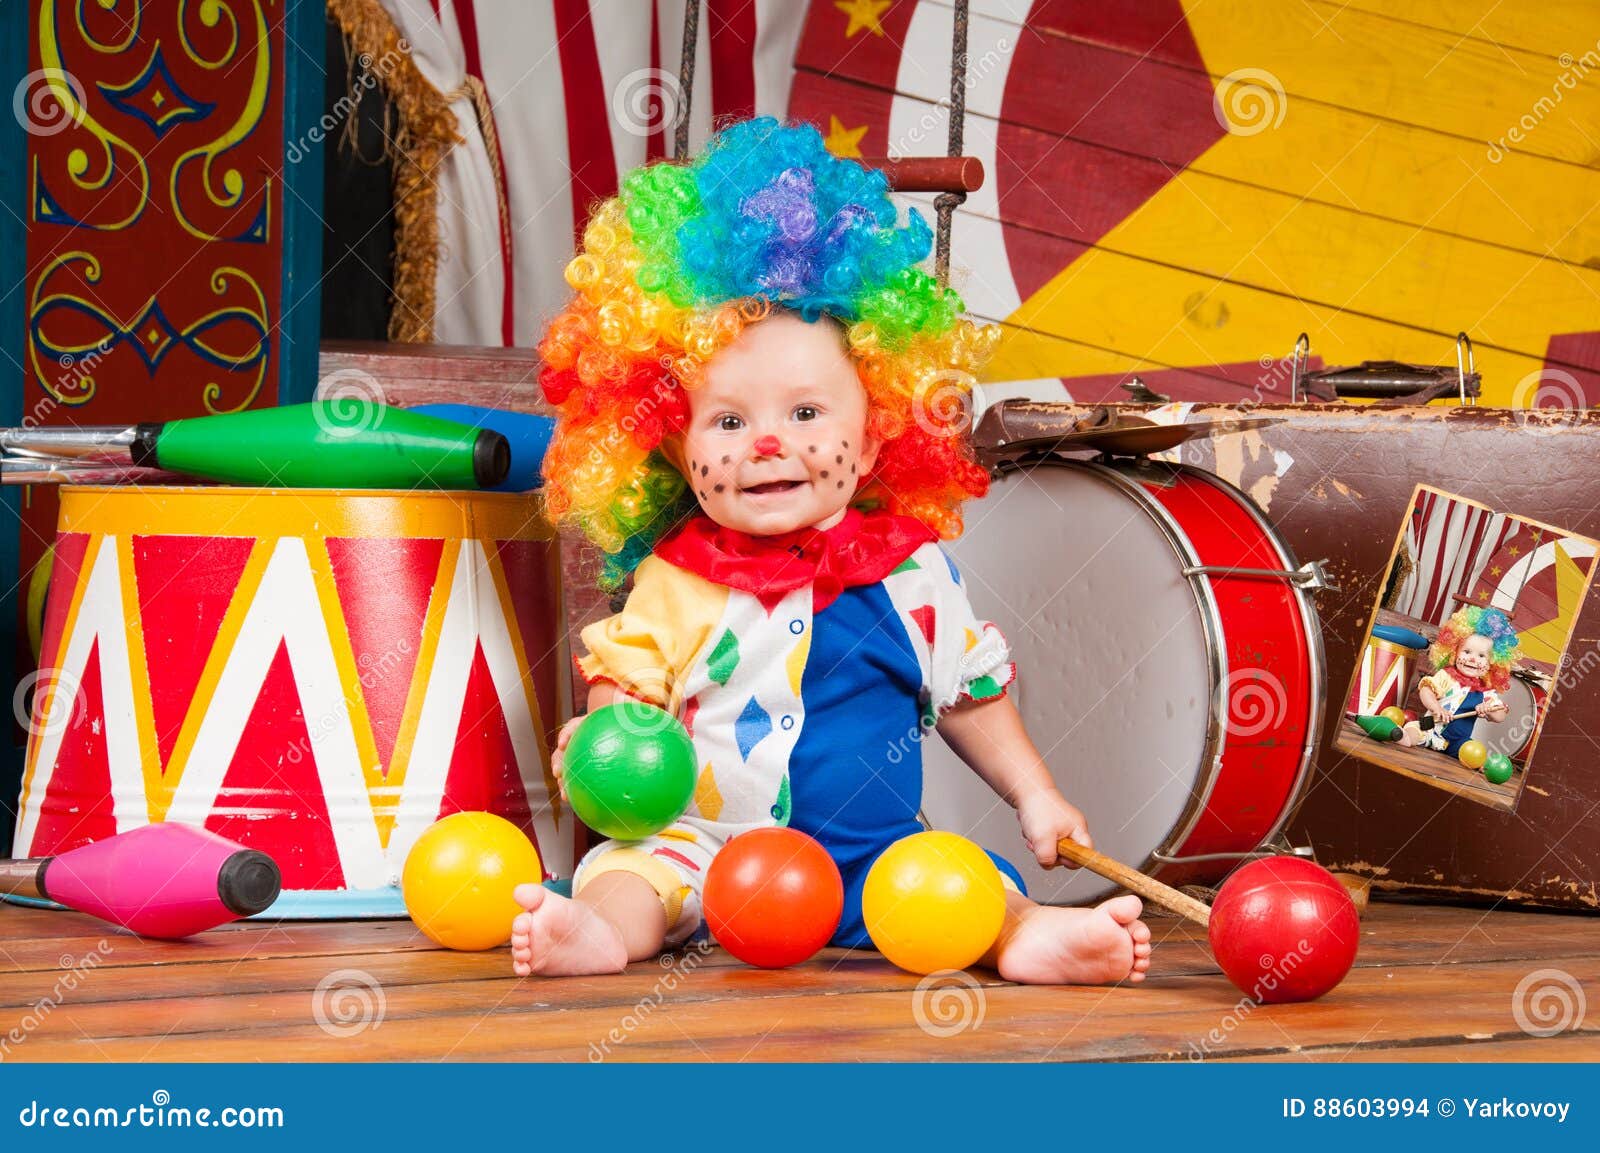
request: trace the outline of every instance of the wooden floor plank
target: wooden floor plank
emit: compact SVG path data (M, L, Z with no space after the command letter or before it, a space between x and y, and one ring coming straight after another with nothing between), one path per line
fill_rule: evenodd
M1528 1035L1496 1040L1463 1039L1452 1043L1399 1045L1383 1047L1363 1047L1353 1054L1345 1049L1315 1049L1218 1059L1233 1062L1277 1062L1374 1061L1416 1063L1433 1062L1494 1063L1600 1062L1600 1033L1585 1031L1544 1038Z
M1443 967L1412 970L1402 982L1379 969L1356 970L1336 994L1311 1004L1248 1007L1216 977L1182 977L1124 989L985 987L982 1024L949 1037L932 1036L917 1025L914 985L891 992L689 1000L666 995L634 1006L548 1011L531 982L452 983L387 990L381 1023L352 1037L337 1037L316 1024L306 996L247 998L228 1006L188 1000L174 1017L152 1002L131 1021L120 1006L59 1006L25 1043L28 1059L211 1060L524 1059L585 1060L611 1036L603 1057L626 1060L986 1059L1079 1060L1189 1059L1200 1053L1244 1055L1318 1049L1359 1050L1422 1042L1441 1045L1478 1039L1511 1040L1521 1033L1511 1012L1511 994L1530 969L1523 962L1476 966L1469 975ZM1600 958L1570 963L1572 978L1588 985L1600 979ZM745 974L728 970L693 974L691 980L738 983ZM247 1014L254 1027L194 1032L220 1022L241 1026Z
M776 973L748 969L718 950L639 964L620 976L544 981L512 979L505 950L464 955L433 949L403 922L229 926L188 943L146 942L115 934L105 967L71 972L39 962L99 941L107 929L79 914L0 909L0 1025L19 1030L5 1056L35 1060L698 1059L1133 1060L1166 1059L1462 1060L1594 1059L1598 1021L1550 1041L1528 1037L1517 1025L1511 1001L1519 982L1536 969L1557 968L1584 985L1600 981L1600 935L1589 917L1380 902L1368 908L1357 967L1334 994L1309 1005L1251 1006L1219 975L1196 928L1172 918L1151 918L1159 942L1150 979L1139 987L1024 989L979 972L968 987L918 996L918 978L897 971L873 953L832 950L805 966ZM938 1037L919 1026L918 1000L933 1027L983 1010L977 1027ZM344 1037L340 1029L382 1001L378 1024ZM318 985L341 972L346 992L317 995ZM7 953L31 959L26 969L4 962Z

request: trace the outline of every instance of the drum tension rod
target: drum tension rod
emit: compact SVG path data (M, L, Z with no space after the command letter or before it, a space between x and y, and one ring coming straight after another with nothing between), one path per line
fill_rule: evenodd
M1256 568L1204 565L1185 566L1181 571L1183 576L1208 575L1283 579L1300 587L1318 591L1324 590L1337 592L1341 589L1330 581L1323 567L1325 560L1305 562L1298 570L1276 570Z

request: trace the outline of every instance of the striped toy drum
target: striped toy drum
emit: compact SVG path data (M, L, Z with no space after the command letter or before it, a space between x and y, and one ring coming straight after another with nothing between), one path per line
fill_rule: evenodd
M1346 711L1354 714L1375 715L1385 707L1402 707L1412 686L1412 674L1417 660L1427 649L1429 641L1418 632L1399 626L1378 624L1373 626L1351 689Z
M15 844L17 856L50 855L152 822L179 821L209 829L271 855L282 869L284 893L265 917L404 916L398 882L407 851L429 824L458 810L483 810L503 815L531 835L548 875L568 875L574 862L573 819L560 808L547 750L569 688L560 623L559 558L553 534L527 497L484 493L192 488L64 488Z

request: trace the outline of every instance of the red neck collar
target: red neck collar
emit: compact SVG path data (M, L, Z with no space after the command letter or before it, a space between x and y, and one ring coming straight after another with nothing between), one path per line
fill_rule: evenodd
M1486 678L1473 677L1467 674L1452 662L1450 669L1452 678L1469 691L1487 692L1491 686Z
M879 510L865 513L850 507L837 525L824 530L805 528L770 536L755 536L720 525L701 513L655 546L655 555L717 584L755 595L770 609L788 593L809 583L813 588L813 612L826 608L846 588L879 582L922 545L936 539L936 534L919 520Z

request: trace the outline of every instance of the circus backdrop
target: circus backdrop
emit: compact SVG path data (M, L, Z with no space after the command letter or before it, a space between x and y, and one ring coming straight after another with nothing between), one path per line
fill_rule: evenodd
M1516 6L1488 0L1203 0L1087 4L1058 0L977 0L971 6L964 153L981 157L989 179L956 213L953 280L976 314L1007 326L989 395L1116 397L1132 374L1173 399L1286 399L1289 350L1302 330L1323 365L1379 359L1452 364L1455 333L1471 335L1489 403L1570 407L1600 399L1600 214L1600 21L1582 0ZM443 341L527 344L564 291L558 275L587 202L614 192L620 172L669 150L669 115L677 104L683 3L594 0L382 0L431 83L450 98L462 141L445 160L438 206L439 264L426 334ZM754 111L814 121L840 156L933 155L945 152L953 6L940 0L707 0L699 27L691 142L703 140L713 122Z

